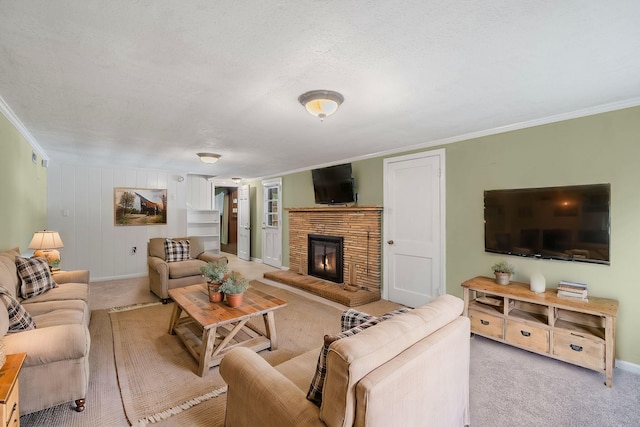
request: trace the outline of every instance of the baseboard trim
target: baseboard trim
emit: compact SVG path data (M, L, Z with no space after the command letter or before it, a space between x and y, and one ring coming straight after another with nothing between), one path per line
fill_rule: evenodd
M640 365L633 363L617 359L616 360L616 367L622 370L633 373L639 375L640 375Z
M114 276L100 277L95 278L91 277L90 280L91 283L96 282L110 281L114 280L129 279L133 278L146 277L148 273L134 273L136 274Z

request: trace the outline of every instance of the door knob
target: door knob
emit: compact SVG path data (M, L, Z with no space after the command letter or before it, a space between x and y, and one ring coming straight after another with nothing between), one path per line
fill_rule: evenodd
M393 240L389 240L387 243L390 245L394 244L394 241Z

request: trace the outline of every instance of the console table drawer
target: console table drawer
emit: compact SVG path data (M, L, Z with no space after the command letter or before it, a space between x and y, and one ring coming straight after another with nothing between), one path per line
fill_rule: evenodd
M555 331L553 341L553 354L590 369L605 370L605 343L587 336L583 336L576 334Z
M471 331L480 334L502 339L504 336L504 319L490 314L475 310L469 310L469 315L471 322Z
M509 320L507 320L506 329L506 341L513 344L537 351L542 352L549 353L549 330L533 326L520 322Z

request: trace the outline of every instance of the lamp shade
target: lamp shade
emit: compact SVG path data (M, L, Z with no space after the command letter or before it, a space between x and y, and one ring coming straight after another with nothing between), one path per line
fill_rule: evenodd
M34 233L33 238L27 248L34 249L55 249L64 247L63 243L58 232L54 231L39 231Z
M317 117L322 121L324 118L329 116L336 112L338 108L344 100L344 97L338 92L323 90L317 90L313 91L307 92L299 96L298 100L305 108L309 113Z

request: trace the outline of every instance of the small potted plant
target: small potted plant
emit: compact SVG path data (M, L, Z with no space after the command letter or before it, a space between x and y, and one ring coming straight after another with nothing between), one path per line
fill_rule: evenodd
M503 260L493 265L492 268L496 278L495 280L497 284L504 285L509 285L511 276L515 273L514 267Z
M223 295L219 288L221 283L224 279L227 268L227 264L224 262L217 261L213 262L210 262L200 268L203 275L207 280L207 285L210 302L221 302L223 298Z
M245 278L238 272L231 272L223 281L220 287L220 291L226 295L227 304L231 307L237 307L242 304L243 294L249 286L249 280Z

